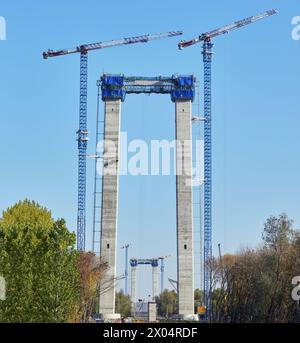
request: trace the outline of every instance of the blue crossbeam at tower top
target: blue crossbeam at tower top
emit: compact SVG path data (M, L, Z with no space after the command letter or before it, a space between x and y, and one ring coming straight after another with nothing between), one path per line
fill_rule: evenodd
M161 76L155 77L150 77L136 76L126 77L123 75L112 75L104 74L101 78L102 101L117 100L125 101L126 94L170 94L173 102L180 100L194 100L195 92L195 84L196 80L193 75L183 76L174 75L170 77L165 77Z
M151 265L153 267L158 267L158 259L154 259L156 258L152 259L131 259L130 262L131 267L137 267L139 265Z

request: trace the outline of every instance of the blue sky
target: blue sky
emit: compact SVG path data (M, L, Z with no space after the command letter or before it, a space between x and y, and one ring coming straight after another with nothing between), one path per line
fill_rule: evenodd
M259 0L195 1L118 1L110 2L95 0L38 2L34 0L14 1L1 1L0 15L7 19L7 41L0 41L1 150L0 189L0 211L22 198L34 199L51 209L54 217L64 217L71 231L76 229L77 174L77 158L76 133L78 125L79 56L68 56L44 61L40 55L46 49L71 47L83 43L115 39L128 36L177 30L185 31L184 38L189 39L200 33L271 8L279 8L279 15L215 40L213 71L214 220L213 245L215 254L219 242L224 252L233 252L244 246L255 246L260 242L263 224L267 217L285 212L294 219L296 228L300 223L299 205L300 195L299 170L300 166L299 145L299 63L300 41L291 40L292 18L300 14L299 0ZM129 256L142 257L154 257L160 255L172 255L167 263L166 276L176 280L175 177L122 177L120 184L119 245L129 242L133 245ZM91 141L88 152L93 153L95 142L96 82L102 72L150 76L194 73L201 83L203 71L200 45L181 51L177 50L177 38L147 44L110 49L91 53L89 57L89 128ZM127 131L130 139L174 139L174 107L168 96L129 96L123 105L122 130ZM93 161L88 162L88 194L87 243L91 248L93 170ZM139 272L141 298L151 293L150 270L146 268ZM118 250L118 273L123 271L123 252Z

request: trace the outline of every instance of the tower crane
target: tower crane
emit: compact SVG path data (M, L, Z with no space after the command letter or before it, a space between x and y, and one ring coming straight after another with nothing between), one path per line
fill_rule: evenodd
M163 293L164 289L164 275L165 267L165 263L164 263L166 259L171 257L171 255L167 255L169 256L164 256L157 258L161 261L160 265L161 277L161 293Z
M219 256L220 265L222 273L222 278L224 278L224 270L222 254L221 249L221 245L219 242L218 246Z
M85 44L70 49L56 50L49 50L43 53L43 58L47 59L51 57L56 57L79 53L80 55L80 83L79 128L77 132L78 138L77 137L79 154L78 157L78 197L77 220L77 249L83 251L85 250L85 239L86 217L85 209L86 203L86 158L88 138L87 121L87 92L88 70L88 52L95 50L114 47L124 45L128 45L140 43L147 43L153 40L162 39L175 36L182 35L183 31L174 31L165 33L150 35L150 34L139 36L126 38L104 42Z
M254 23L267 17L272 16L278 13L278 10L272 9L258 15L249 17L215 30L203 33L199 36L191 40L179 42L178 46L180 50L198 43L203 42L202 51L204 66L204 180L205 178L204 185L204 295L206 306L209 313L211 304L211 271L209 265L209 261L212 255L212 152L211 129L212 110L211 87L211 65L213 52L212 51L213 46L212 39L240 28Z
M168 280L174 289L177 294L178 292L178 281L174 280L170 278Z
M124 272L125 276L125 295L128 295L128 274L129 276L128 271L128 252L130 245L131 244L127 244L121 247L121 250L122 248L125 252L125 274Z

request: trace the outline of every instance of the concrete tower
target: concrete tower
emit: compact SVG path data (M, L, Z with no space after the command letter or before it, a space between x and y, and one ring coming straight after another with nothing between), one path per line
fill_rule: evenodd
M136 282L137 264L135 263L131 263L131 311L133 316L135 311L136 295Z
M175 103L176 113L176 194L177 216L177 251L178 273L178 292L179 314L186 318L194 314L194 269L193 246L192 167L192 102L194 98L194 85L195 79L192 75L188 76L156 77L152 78L134 77L125 78L121 75L103 75L102 80L102 98L105 103L105 127L104 164L102 214L101 239L101 257L108 265L108 272L102 288L108 291L100 293L100 313L108 316L113 316L115 312L116 249L118 196L119 145L120 127L120 115L121 101L125 100L125 94L154 93L171 94L171 99ZM131 289L132 302L135 303L136 289L136 268L138 264L149 264L149 260L140 261L132 270ZM158 293L158 267L153 267L153 297Z
M194 265L193 242L193 218L192 195L192 106L191 101L178 100L175 102L176 110L176 139L177 143L176 160L176 172L177 170L176 183L177 223L177 251L178 285L179 315L189 316L194 314Z
M155 299L155 298L159 296L159 273L158 260L154 260L152 264L152 295L154 301Z
M108 267L105 277L100 288L100 313L108 318L115 318L115 294L116 272L116 253L117 231L118 206L119 166L119 155L120 125L121 99L105 101L104 147L103 166L103 189L101 238L101 258L107 263Z

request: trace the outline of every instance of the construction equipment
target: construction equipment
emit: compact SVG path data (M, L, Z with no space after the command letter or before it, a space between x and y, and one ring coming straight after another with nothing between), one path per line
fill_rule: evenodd
M212 110L211 107L212 102L211 95L211 65L213 52L212 51L213 45L211 40L216 37L256 22L257 21L273 15L277 14L279 10L273 9L261 14L244 19L218 29L204 33L192 40L179 42L178 46L180 50L198 43L203 42L203 46L204 78L204 160L204 240L204 296L207 309L207 312L210 313L211 301L211 270L209 264L209 262L212 256L212 152L211 129Z
M168 280L174 289L177 294L178 291L178 281L174 280L170 278Z
M219 242L218 246L219 254L220 266L222 275L222 279L224 279L224 271L223 260L221 250L221 245Z
M193 100L195 95L195 88L196 80L193 75L184 76L180 75L148 77L142 76L131 76L103 74L97 84L98 89L97 100L96 139L97 141L95 154L87 156L95 159L94 189L93 224L93 252L98 256L100 256L101 237L103 200L103 168L106 164L104 162L104 144L100 144L104 139L104 115L101 115L99 109L99 103L101 95L103 101L109 101L119 99L124 102L128 94L169 94L173 102L180 100L188 99Z
M159 259L161 263L160 267L161 275L161 294L163 293L164 289L164 276L165 266L165 262L164 264L166 258L172 257L169 255L167 256L163 256L158 258L158 261Z
M87 121L87 92L88 70L88 52L95 50L114 47L123 45L127 45L141 43L148 43L149 41L182 35L183 31L176 31L174 32L170 32L151 35L145 35L104 42L80 45L74 48L59 50L49 50L43 53L43 58L55 57L78 53L80 54L80 95L79 118L79 130L77 131L78 139L79 160L78 165L78 198L77 221L77 246L78 250L85 251L85 245L86 214L85 210L86 202L86 159L88 138Z
M128 274L129 276L128 271L128 251L130 246L131 245L127 244L120 248L125 250L125 274L124 272L125 278L125 295L128 295Z
M221 245L219 242L218 247L219 255L220 263L221 267L223 267L222 258L221 249Z
M152 298L154 302L157 296L159 296L159 271L158 273L159 262L158 258L144 259L139 259L133 258L130 260L131 272L131 299L134 304L136 297L136 270L139 265L150 265L152 268Z
M249 17L245 19L238 21L218 29L204 33L203 33L198 37L188 41L181 41L178 46L179 46L179 50L195 44L199 43L203 41L211 41L211 39L216 37L220 35L226 34L232 31L240 28L244 26L249 25L267 17L274 15L278 13L278 10L274 9L267 11L258 15Z

